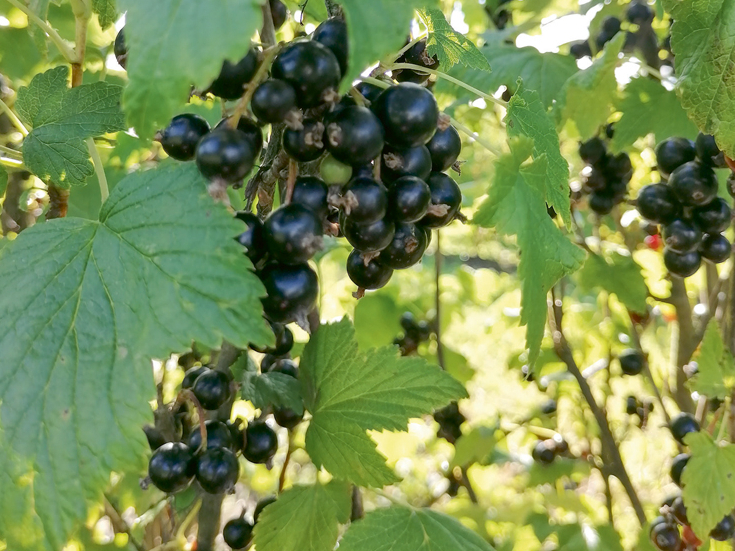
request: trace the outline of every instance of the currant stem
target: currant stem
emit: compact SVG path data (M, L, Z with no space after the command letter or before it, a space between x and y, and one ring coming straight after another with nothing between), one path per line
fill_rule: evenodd
M22 158L22 153L19 151L0 145L0 152L2 152L6 154L10 157L15 158L21 160Z
M274 46L269 48L264 51L264 58L256 73L251 81L247 86L244 94L238 102L229 121L231 127L236 129L242 115L247 112L249 104L256 89L261 82L267 77L270 66L273 59L280 48Z
M473 140L498 157L502 155L502 152L485 139L481 137L475 132L470 129L466 126L455 119L450 117L451 124L456 128L471 137Z
M17 0L7 0L8 2L21 11L26 14L29 20L32 21L44 31L55 44L66 60L70 63L75 63L77 60L75 51L69 45L58 33L57 31L46 22L42 20L31 10L21 2Z
M283 491L285 484L287 467L289 465L292 452L293 444L293 437L292 432L289 428L288 433L288 440L286 456L283 463L279 477L277 494L279 494Z
M0 109L7 115L11 122L18 130L24 137L30 133L18 117L2 99L0 99Z
M402 48L393 56L389 60L389 64L394 63L399 58L407 51L413 46L421 40L425 38L427 35L426 33L422 32Z
M93 138L87 138L86 141L89 152L92 159L100 190L102 204L104 203L109 196L109 190L105 172L104 169L103 164Z
M288 168L288 173L287 186L285 192L284 200L284 204L290 204L293 194L295 183L298 173L298 166L297 162L293 159L289 159Z

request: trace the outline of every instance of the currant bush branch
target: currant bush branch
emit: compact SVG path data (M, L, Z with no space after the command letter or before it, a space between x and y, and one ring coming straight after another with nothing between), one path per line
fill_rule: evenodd
M681 411L690 412L694 411L694 404L686 385L687 376L683 369L689 362L696 348L695 331L693 324L692 309L687 293L687 289L684 279L672 275L670 300L675 309L677 317L676 348L676 360L675 364L676 380L676 387L673 396Z
M25 13L29 20L34 23L45 32L54 43L67 61L74 64L78 59L76 53L66 40L64 40L52 26L38 17L31 9L18 0L6 0L12 5L24 13Z
M1 98L0 100L0 109L7 115L11 122L25 138L29 133L29 132L25 126L20 120L19 118Z

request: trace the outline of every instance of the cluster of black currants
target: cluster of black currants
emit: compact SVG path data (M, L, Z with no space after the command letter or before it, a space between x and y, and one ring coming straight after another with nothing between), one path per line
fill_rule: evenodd
M588 166L588 171L584 180L583 191L589 194L589 208L599 215L605 215L610 213L616 204L623 202L627 192L627 187L632 175L633 170L631 160L627 153L622 152L617 155L613 155L608 152L605 141L597 136L579 145L579 155ZM606 129L606 136L611 137L613 130L609 125Z
M651 413L654 409L654 405L652 400L648 399L642 401L637 397L633 395L629 395L626 399L626 413L631 416L636 416L640 419L641 428L645 428Z
M277 500L274 496L269 496L258 501L255 507L252 517L252 522L247 520L244 509L240 516L230 520L224 525L222 533L225 543L231 548L237 550L249 548L251 543L253 530L258 521L263 509Z
M402 336L394 339L394 344L398 345L403 356L413 354L417 350L420 343L429 340L432 332L430 325L427 321L417 321L411 312L406 312L401 317L400 324L404 332Z
M718 196L718 182L714 169L726 167L724 157L711 136L700 134L695 142L684 138L674 137L661 142L656 149L658 169L662 179L669 182L649 185L640 190L637 200L637 210L646 220L663 226L664 248L664 261L669 273L682 277L692 276L699 268L703 258L714 263L724 262L731 255L731 243L721 234L731 225L731 210L726 201Z
M557 434L552 438L541 440L536 442L532 451L532 457L534 461L542 465L551 465L557 457L568 454L569 450L569 444L559 435Z
M461 425L466 421L466 417L460 412L457 402L452 402L447 406L434 412L433 416L435 420L439 425L437 433L437 438L443 438L454 445L462 434Z

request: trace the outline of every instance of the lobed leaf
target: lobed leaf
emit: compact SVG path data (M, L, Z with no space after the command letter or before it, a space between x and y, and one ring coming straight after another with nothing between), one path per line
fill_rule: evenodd
M709 398L715 398L724 399L731 394L732 390L735 386L735 362L729 350L726 349L717 321L713 319L707 325L697 357L698 370L696 376L688 381L689 388Z
M461 33L455 31L447 21L441 10L428 8L419 11L419 17L427 28L428 34L426 46L428 56L436 56L439 61L442 70L446 71L455 65L459 64L482 71L490 72L490 64L474 44Z

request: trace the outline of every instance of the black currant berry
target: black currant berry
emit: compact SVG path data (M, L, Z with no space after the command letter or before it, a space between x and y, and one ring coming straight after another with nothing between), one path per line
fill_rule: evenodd
M702 257L714 263L721 263L727 260L730 256L732 252L732 246L728 239L721 234L706 234L702 240L699 249L699 251Z
M288 429L294 429L303 419L303 413L299 414L295 411L293 409L280 407L274 407L273 413L274 419L279 426Z
M329 206L327 201L328 195L328 187L325 182L318 178L313 176L301 176L296 179L291 200L293 204L299 204L311 210L321 220L325 220L329 213Z
M210 130L210 126L206 120L196 114L185 113L174 117L169 124L161 133L160 143L165 152L171 157L177 160L184 161L192 160L195 156L197 144Z
M423 218L426 214L432 199L431 191L426 183L421 179L414 176L405 176L392 183L388 193L389 205L389 211L394 220L398 222L415 222Z
M615 156L607 155L604 170L607 177L614 180L617 179L621 180L627 184L631 177L633 168L630 157L627 153L623 152Z
M657 184L648 185L641 189L638 195L636 208L643 217L649 221L661 224L666 224L672 221L681 214L681 206L672 189L665 184L659 183Z
M236 182L243 179L253 167L259 151L254 148L251 140L243 133L238 130L227 127L222 127L209 133L200 140L196 150L196 163L199 170L205 178L212 180L220 179L230 183Z
M656 155L659 172L666 177L679 167L695 159L695 146L692 141L685 138L678 137L674 137L663 141L656 146Z
M432 165L431 156L427 147L423 145L411 148L395 148L387 144L382 151L381 160L381 178L383 182L387 184L396 180L404 176L414 176L424 180L428 178L432 169Z
M717 197L710 203L702 207L695 208L693 211L693 219L697 226L705 233L719 233L724 231L730 226L732 213L728 204L724 199Z
M440 228L445 226L452 222L457 214L461 206L462 196L461 190L455 181L444 173L438 172L432 172L427 181L429 187L431 192L431 205L428 214L420 221L421 225L431 228Z
M303 108L315 107L324 101L326 92L337 90L341 76L339 61L331 50L317 41L300 40L292 42L283 48L274 61L272 67L272 73L273 77L287 82L293 86L296 91L297 105Z
M225 448L232 449L233 445L232 436L229 428L225 423L215 420L208 420L204 422L207 435L207 449L214 448ZM187 438L187 444L191 450L198 451L202 443L202 439L199 425L197 425Z
M700 428L699 424L691 413L681 412L672 418L670 422L670 429L673 436L680 444L684 444L684 437L688 434L694 432L698 432Z
M298 378L298 374L299 372L298 367L293 360L286 358L282 358L272 364L266 371L277 372L294 378ZM263 361L261 362L261 373L264 369Z
M205 492L212 494L220 494L228 491L233 488L239 477L239 464L236 456L230 449L224 448L211 448L203 452L198 458L197 463L196 477L199 484Z
M726 167L726 163L724 161L724 156L717 145L713 136L701 133L698 134L695 144L696 155L700 162L704 164L720 168Z
M294 130L287 127L283 133L283 148L290 157L300 162L308 162L318 159L324 151L325 144L324 127L322 123L312 119L307 119L303 121L303 128L299 130Z
M340 225L346 239L354 248L362 252L374 252L381 251L391 243L395 232L395 224L387 218L382 218L372 224L359 224L346 219L343 214L340 218Z
M397 63L407 63L435 70L439 67L439 63L438 58L429 56L426 50L426 39L424 38L414 44L397 59ZM400 69L393 72L393 77L399 82L409 82L421 84L430 78L430 74L410 69Z
M345 75L347 71L349 48L347 26L344 20L340 18L333 17L324 21L317 27L312 36L312 40L320 43L330 50L335 56L339 64L341 75Z
M661 551L678 551L681 544L681 539L678 527L668 522L664 522L651 526L650 538L655 547Z
M255 523L257 523L260 515L266 507L276 501L276 496L272 496L261 499L257 502L253 515L253 519Z
M240 98L244 93L244 87L254 77L258 64L258 55L256 49L250 49L246 55L238 63L234 64L227 60L224 61L219 75L210 86L208 91L218 97L228 100L234 100Z
M301 264L313 257L315 253L321 249L323 244L323 229L321 219L309 208L299 203L291 203L274 210L264 223L264 229L269 255L276 260L285 264Z
M243 450L243 456L249 461L253 463L267 463L275 455L278 445L277 435L268 425L263 422L250 422L245 430L245 446Z
M665 226L663 231L664 241L667 248L678 253L685 253L696 249L701 241L702 233L699 228L690 222L682 219L677 219Z
M420 261L428 245L426 234L422 228L412 223L396 223L395 235L388 246L382 250L379 259L380 263L395 269L404 269L416 264Z
M592 57L592 52L591 47L589 41L584 41L576 42L570 45L570 54L576 59L580 59L586 57Z
M118 64L124 68L126 68L127 57L128 55L128 50L126 45L124 31L124 27L120 29L120 30L116 36L113 48L113 52L118 63Z
M288 9L286 5L280 0L269 0L271 14L275 30L280 29L286 21L288 16Z
M584 184L585 191L590 193L595 192L603 193L607 189L608 185L607 178L603 171L593 166L591 170L585 177Z
M618 357L623 374L631 376L637 375L641 373L645 365L645 357L641 351L634 349L626 349Z
M676 169L671 175L669 179L669 184L672 188L681 203L688 206L701 206L706 205L712 201L717 195L718 185L714 172L711 168L694 161L684 164Z
M384 132L380 122L370 109L363 107L351 106L340 110L337 114L330 118L326 128L327 148L334 158L343 163L353 166L366 164L380 155L384 142Z
M238 418L233 421L227 420L225 424L228 428L230 432L232 444L232 449L236 454L240 452L244 444L243 431L240 429L241 419Z
M450 125L445 130L438 130L426 145L431 155L433 171L441 172L450 168L457 160L461 151L462 144L460 135L454 127Z
M256 159L262 149L263 145L263 135L261 127L256 122L249 118L244 116L239 118L237 126L237 130L243 133L250 142L252 147L256 152ZM230 117L223 119L215 126L215 130L229 125Z
M262 221L254 214L247 211L240 211L236 213L236 218L244 223L246 228L236 239L241 245L245 247L247 255L254 264L264 257L267 252L267 248Z
M188 389L192 388L197 378L209 369L205 366L200 366L191 369L187 371L182 381L181 385L182 389Z
M710 533L710 538L714 539L714 540L723 542L732 539L735 534L735 518L729 514L722 519Z
M629 22L638 25L643 25L650 24L654 18L654 13L647 4L637 1L630 3L626 11L626 17Z
M676 520L681 524L687 526L689 525L689 522L686 508L684 504L682 496L677 496L673 501L670 507L673 515Z
M267 295L262 301L266 317L272 321L282 323L289 323L309 313L314 306L318 295L318 280L315 272L306 264L288 265L272 263L266 266L260 273L260 278L266 289Z
M166 493L175 493L186 489L190 484L195 473L196 465L193 452L187 445L179 442L169 442L158 448L153 454L149 462L148 474L153 484L160 490Z
M598 215L600 216L609 214L612 210L615 204L613 196L605 192L595 192L590 194L588 201L590 209Z
M292 348L294 343L293 334L289 328L279 323L271 323L270 325L275 337L275 346L271 348L259 348L252 345L249 347L257 352L277 357L288 354Z
M581 159L587 164L591 166L597 165L599 163L607 156L607 150L604 141L598 137L594 137L584 142L580 143L578 151Z
M359 287L368 290L374 290L379 289L386 285L390 279L393 273L393 269L384 265L376 258L372 258L366 263L361 252L357 250L353 250L348 257L346 267L347 273L351 280Z
M681 486L681 477L684 470L690 458L689 454L682 453L676 456L672 461L670 472L671 478L676 485Z
M637 412L639 406L639 402L637 398L633 395L629 395L626 400L626 413L629 415L635 415Z
M663 258L666 267L671 274L684 278L691 276L698 270L701 264L701 257L699 252L695 251L682 254L665 248Z
M370 177L355 177L343 187L342 192L343 209L348 220L360 224L372 224L385 217L388 204L388 193L384 185Z
M545 415L550 415L556 412L558 407L556 400L549 399L540 406L540 412Z
M167 443L165 438L161 432L155 427L151 425L144 425L142 429L146 436L147 441L151 450L154 451L162 446Z
M230 381L226 373L216 370L209 369L197 378L192 388L192 391L203 408L210 411L216 410L227 402L230 396Z
M398 147L413 147L426 144L435 133L439 113L436 101L432 93L424 87L410 83L404 83L385 90L377 99L371 107L383 125L387 142Z
M535 444L532 452L532 456L535 461L543 465L548 465L552 463L556 456L553 444L553 440L542 440L544 441L539 441Z
M282 80L274 79L268 79L260 84L254 91L251 101L251 108L253 113L259 121L266 123L278 123L283 122L296 106L296 93L293 87L288 83Z
M601 27L601 31L596 39L598 49L602 49L606 43L610 41L621 29L621 23L620 19L614 16L608 16L603 21Z
M355 89L371 104L375 102L379 95L383 92L383 88L370 83L364 82L360 82L355 85Z
M232 519L225 524L222 534L225 542L229 547L235 550L238 550L246 548L252 539L253 524L246 521L242 516L238 518Z

